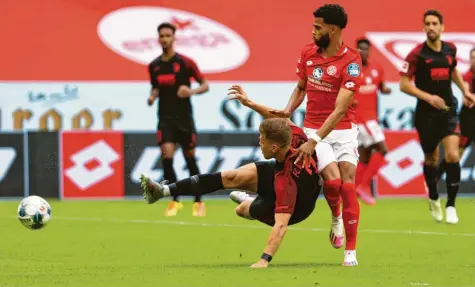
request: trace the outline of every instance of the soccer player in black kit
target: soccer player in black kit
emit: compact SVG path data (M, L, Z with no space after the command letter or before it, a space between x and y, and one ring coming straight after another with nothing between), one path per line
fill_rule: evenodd
M456 68L457 63L456 58L457 49L452 43L441 41L440 37L444 29L443 16L438 10L427 10L424 15L424 30L427 35L427 40L414 48L407 57L401 71L400 87L401 91L418 98L414 117L415 125L425 157L423 170L426 184L429 191L429 202L431 214L435 220L439 222L443 220L443 216L437 186L438 179L437 174L437 167L439 160L439 141L444 146L447 176L446 184L447 188L446 223L456 224L458 219L455 207L455 201L460 183L459 146L459 137L456 133L456 127L458 122L457 109L457 100L453 94L451 84L452 80L463 93L466 100L472 102L473 98ZM415 86L410 82L414 76Z
M152 105L159 97L158 112L158 122L157 141L161 149L164 174L164 179L171 183L178 181L173 166L173 158L177 143L181 146L191 177L200 173L195 159L196 134L190 98L192 95L205 93L209 90L208 83L193 60L176 52L173 47L175 36L176 27L169 23L163 23L158 26L159 42L164 52L148 65L152 87L150 96L147 104ZM165 216L175 216L182 208L182 203L178 201L178 197L174 195L165 212ZM193 216L205 216L205 205L197 194L192 212ZM200 85L197 89L190 89L191 83L190 78L194 78Z

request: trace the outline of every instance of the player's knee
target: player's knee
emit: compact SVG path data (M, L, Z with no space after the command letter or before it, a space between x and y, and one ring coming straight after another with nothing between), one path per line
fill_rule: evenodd
M437 166L439 161L439 155L437 154L425 154L424 163L425 165L430 166Z
M237 206L235 210L236 214L237 215L244 218L250 218L249 210L249 206L251 206L245 202Z
M460 158L459 151L458 149L454 149L454 150L447 151L445 155L445 159L447 163L454 163L459 162Z
M193 158L195 155L195 150L193 149L189 150L184 150L183 153L184 157L187 158Z

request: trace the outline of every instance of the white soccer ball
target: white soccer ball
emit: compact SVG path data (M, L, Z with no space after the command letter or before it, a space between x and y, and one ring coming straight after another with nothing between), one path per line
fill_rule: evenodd
M30 196L23 199L20 203L18 207L18 217L20 221L26 228L34 230L40 229L47 225L47 224L51 219L52 211L51 207L48 202L44 199L38 196Z

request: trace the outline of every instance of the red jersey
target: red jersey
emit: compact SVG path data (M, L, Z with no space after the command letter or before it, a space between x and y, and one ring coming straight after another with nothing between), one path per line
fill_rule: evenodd
M318 47L314 42L305 46L301 54L297 67L297 74L299 78L306 81L307 105L306 114L304 122L304 126L308 128L319 129L327 118L334 111L337 96L341 87L353 91L358 91L361 80L361 59L359 54L355 49L351 48L344 44L335 56L328 58L323 58ZM347 129L351 128L351 124L355 122L355 110L350 106L344 117L337 125L335 129Z
M318 175L316 162L317 158L315 153L313 154L310 166L310 168L303 168L301 162L294 164L296 157L296 149L308 140L307 137L301 128L294 125L292 125L292 138L291 147L283 163L276 163L274 183L274 187L276 198L274 212L277 213L288 213L293 214L297 202L308 202L315 201L319 195Z
M378 108L378 91L384 81L384 72L382 66L376 63L369 61L367 65L363 66L362 73L362 81L361 85L359 89L355 94L355 98L358 102L356 109L356 121L359 123L364 123L370 120L378 120L378 114L377 112Z

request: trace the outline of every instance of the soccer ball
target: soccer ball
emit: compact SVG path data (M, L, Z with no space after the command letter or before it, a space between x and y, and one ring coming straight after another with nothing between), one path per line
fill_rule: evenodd
M29 229L34 230L40 229L44 227L51 220L51 216L52 212L51 207L48 202L44 199L38 196L30 196L23 199L20 203L18 207L18 217L23 226Z

